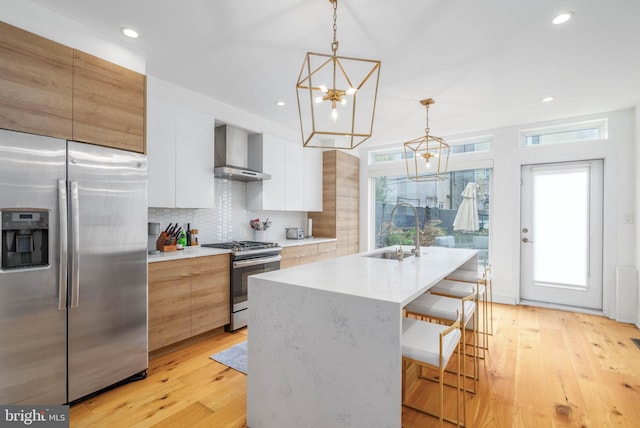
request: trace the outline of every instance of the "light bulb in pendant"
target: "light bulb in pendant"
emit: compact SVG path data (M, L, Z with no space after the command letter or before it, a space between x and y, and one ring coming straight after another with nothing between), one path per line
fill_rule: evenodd
M319 103L323 102L324 98L321 96L319 96L315 98L315 103Z
M346 94L348 95L352 95L356 93L357 91L357 89L356 88L350 87L351 88L347 89Z
M325 85L321 85L319 87L320 89L323 93L327 93L328 91L328 87Z
M340 102L341 105L346 105L347 103L347 102L346 98L343 98Z
M336 120L337 122L338 115L337 110L335 106L332 107L331 116L335 123Z

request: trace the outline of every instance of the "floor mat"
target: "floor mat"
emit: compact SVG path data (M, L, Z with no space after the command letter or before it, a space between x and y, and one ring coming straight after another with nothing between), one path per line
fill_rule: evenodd
M212 359L247 375L247 341L245 341L225 350L215 354L210 357Z

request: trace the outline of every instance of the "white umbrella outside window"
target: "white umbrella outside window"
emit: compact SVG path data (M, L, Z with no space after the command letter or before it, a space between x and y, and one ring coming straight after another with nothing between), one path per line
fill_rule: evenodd
M457 212L453 224L454 231L479 231L479 223L476 196L476 184L471 182L472 183L468 183L461 195L463 198Z

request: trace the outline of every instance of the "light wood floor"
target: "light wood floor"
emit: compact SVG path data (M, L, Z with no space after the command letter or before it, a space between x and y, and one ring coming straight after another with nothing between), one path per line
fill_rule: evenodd
M640 331L635 326L617 323L603 317L522 306L494 305L494 320L495 336L490 342L490 353L480 367L479 393L467 399L467 425L471 427L640 427L640 350L629 338L640 338ZM234 333L225 333L198 341L185 347L151 357L147 379L122 386L72 406L70 417L72 427L246 427L246 376L211 360L209 356L244 340L247 329ZM409 409L403 409L403 428L435 426L434 419Z

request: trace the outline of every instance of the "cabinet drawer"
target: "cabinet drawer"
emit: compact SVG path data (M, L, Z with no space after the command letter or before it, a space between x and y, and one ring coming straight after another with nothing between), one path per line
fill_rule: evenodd
M149 283L148 304L149 308L148 312L149 322L149 326L172 322L177 318L190 312L190 281L189 277L177 279Z
M192 259L191 264L191 273L198 274L203 272L214 271L225 271L228 275L230 263L228 254L224 254L222 255L217 255L211 256L199 257Z
M227 307L227 311L230 304L229 299L230 290L229 283L229 273L224 271L215 271L196 275L191 278L191 310L198 310L209 307L222 305Z
M229 305L227 304L191 312L191 337L225 325L230 322L230 314Z
M167 261L152 263L148 264L148 272L149 276L148 280L150 284L154 282L161 281L184 278L189 278L191 271L191 264L189 260L176 260L174 261Z
M191 321L188 312L176 318L169 322L158 325L149 325L149 344L148 342L149 352L180 341L189 338L190 334L190 325Z

